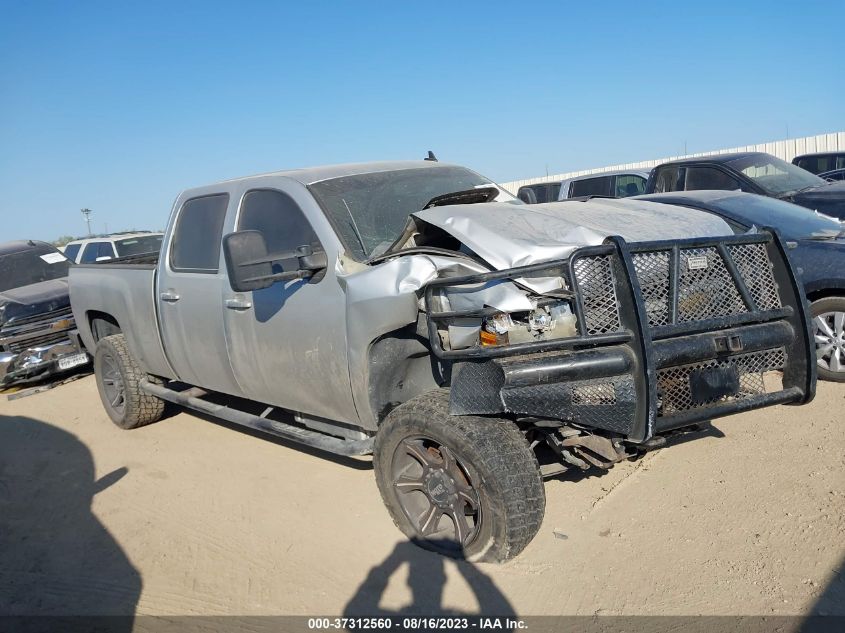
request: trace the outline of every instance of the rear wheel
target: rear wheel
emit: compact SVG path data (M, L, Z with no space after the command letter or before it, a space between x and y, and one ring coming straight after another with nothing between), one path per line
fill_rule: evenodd
M95 375L99 394L104 407L109 416L116 425L124 429L132 429L152 423L160 419L164 411L164 401L141 390L140 385L141 381L148 377L140 368L132 357L122 333L102 338L97 344L94 360Z
M394 521L403 533L422 547L450 556L479 561L502 562L516 556L533 539L541 524L545 506L544 490L537 460L517 426L509 420L471 416L451 416L448 412L448 391L439 391L420 396L396 408L382 424L376 437L374 459L377 482L384 501Z
M816 347L819 377L824 380L840 382L845 382L845 297L826 297L812 303L811 308L813 330Z

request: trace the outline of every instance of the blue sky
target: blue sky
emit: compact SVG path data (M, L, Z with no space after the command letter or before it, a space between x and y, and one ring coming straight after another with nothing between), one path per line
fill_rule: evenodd
M328 163L421 157L432 148L441 159L464 164L499 181L652 158L696 151L786 138L814 134L845 129L845 84L838 54L845 3L775 2L564 3L424 2L265 3L261 2L31 2L0 0L0 210L3 220L1 240L85 234L80 208L91 207L94 231L164 227L173 200L181 189L222 179L278 169Z

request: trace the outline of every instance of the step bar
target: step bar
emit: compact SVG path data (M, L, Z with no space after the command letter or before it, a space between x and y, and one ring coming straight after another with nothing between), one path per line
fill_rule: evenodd
M230 407L203 400L202 396L207 395L207 391L194 387L181 392L144 380L139 385L144 392L169 402L204 413L229 422L244 426L294 442L342 456L358 456L372 453L374 440L373 436L359 441L343 439L249 413ZM271 411L272 407L264 413Z

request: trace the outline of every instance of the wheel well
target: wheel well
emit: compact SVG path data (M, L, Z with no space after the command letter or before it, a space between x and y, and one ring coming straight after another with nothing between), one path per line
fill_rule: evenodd
M92 335L96 343L103 338L111 335L121 333L122 331L119 324L115 318L109 314L97 311L92 311L88 313L88 319Z
M845 289L835 288L826 288L807 293L808 300L812 302L825 298L832 297L845 297Z
M369 387L370 407L379 425L393 408L422 393L437 389L448 383L449 369L441 366L432 355L427 339L423 334L424 318L417 322L384 335L373 343L369 351Z

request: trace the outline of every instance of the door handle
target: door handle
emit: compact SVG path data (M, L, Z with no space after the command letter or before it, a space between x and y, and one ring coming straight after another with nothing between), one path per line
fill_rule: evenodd
M252 303L248 301L237 299L226 299L224 303L228 309L236 310L240 311L245 310L252 308Z
M167 291L160 293L160 297L163 301L171 303L175 303L180 299L180 295L175 292L171 291Z

